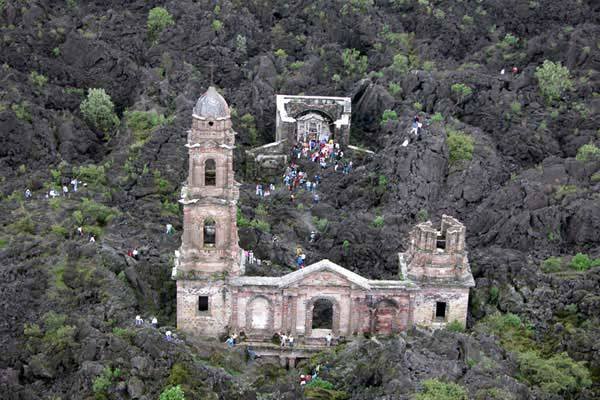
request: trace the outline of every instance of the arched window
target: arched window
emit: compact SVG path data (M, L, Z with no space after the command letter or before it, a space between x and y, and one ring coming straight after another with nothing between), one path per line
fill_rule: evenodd
M211 159L209 159L205 161L205 186L215 186L216 184L216 165L215 160Z
M204 227L203 231L204 239L204 247L215 247L216 241L216 224L214 220L209 218L204 221Z

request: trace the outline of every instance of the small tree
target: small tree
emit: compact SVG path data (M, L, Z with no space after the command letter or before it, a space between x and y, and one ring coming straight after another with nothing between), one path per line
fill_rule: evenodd
M114 105L109 95L105 91L104 89L89 89L87 98L83 100L80 106L80 109L88 125L94 129L107 133L119 124L119 120L117 116L114 112Z
M172 16L165 8L161 7L156 7L151 9L148 15L147 24L148 34L151 41L155 42L162 31L169 26L174 25L174 21Z
M352 75L356 73L362 75L366 72L368 65L368 60L367 56L361 56L359 50L347 48L343 50L342 56L343 64L348 75Z
M185 400L185 396L183 390L182 390L180 385L176 385L178 386L173 386L166 389L160 394L159 400Z
M456 83L451 86L451 90L453 94L454 93L457 98L457 103L460 103L464 101L467 97L471 95L473 91L472 88L465 84L461 83Z
M468 161L472 159L473 149L474 151L474 145L472 137L463 133L459 131L454 131L449 131L447 140L449 151L449 163L453 165L463 160Z
M382 115L381 124L384 124L388 122L389 121L396 121L398 120L398 116L396 112L397 111L386 109L383 113Z
M567 67L562 66L560 62L555 63L546 59L542 65L536 68L535 77L537 78L541 93L549 103L560 99L565 91L572 88L572 82L570 79L570 73Z

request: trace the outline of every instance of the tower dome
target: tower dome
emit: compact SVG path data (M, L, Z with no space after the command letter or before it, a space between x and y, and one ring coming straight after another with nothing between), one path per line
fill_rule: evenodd
M224 98L220 95L214 87L210 86L206 92L199 98L193 110L193 114L199 117L206 118L230 118L230 113L228 105Z

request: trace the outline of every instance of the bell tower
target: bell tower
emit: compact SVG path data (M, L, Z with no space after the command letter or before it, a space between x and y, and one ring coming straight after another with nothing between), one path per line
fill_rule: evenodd
M228 287L229 278L243 275L236 223L239 184L234 180L233 161L233 152L236 133L232 129L229 107L223 98L212 85L198 100L193 110L192 127L188 132L187 146L189 157L189 167L187 185L183 187L181 201L184 213L182 243L176 258L176 271L174 277L177 281L177 326L181 330L201 336L216 336L226 333L231 315L231 297Z

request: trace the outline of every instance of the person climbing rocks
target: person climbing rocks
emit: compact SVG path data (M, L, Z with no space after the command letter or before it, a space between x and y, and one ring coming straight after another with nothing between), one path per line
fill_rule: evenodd
M256 195L260 197L263 197L263 189L262 184L257 184L256 187Z
M96 241L94 236L92 235L91 234L89 242L94 243L96 242L94 241Z
M330 347L332 344L333 337L332 337L331 333L328 332L325 338L326 340L326 346Z
M229 348L231 348L235 346L233 339L231 336L228 336L226 342L225 342Z
M301 374L303 375L300 375L300 385L302 386L306 384L306 379L305 375Z
M293 193L291 194L290 195L290 202L293 203L294 203L295 197Z
M235 345L237 344L237 340L238 336L237 333L233 332L235 333L232 335L233 344Z
M318 204L319 202L319 195L316 193L314 193L313 198L313 202L314 204Z
M135 320L135 325L138 326L143 325L143 320L140 315L136 315Z
M25 198L28 199L32 197L32 193L30 189L28 187L25 191Z
M136 260L140 259L137 257L139 257L139 253L137 249L133 249L132 253L132 257Z
M158 322L156 317L152 317L151 322L152 327L154 328L158 328Z
M59 195L57 191L53 189L52 188L49 192L49 196L52 198L58 197Z
M316 242L316 239L317 235L315 231L311 231L310 233L310 237L309 242L312 243Z
M304 265L304 260L301 255L300 255L296 257L296 262L297 266L299 269L303 269Z
M515 75L519 72L519 69L515 66L513 66L512 69L512 74Z
M73 192L77 192L78 188L78 183L80 182L76 179L72 179L70 183L73 187Z
M166 224L166 234L168 235L172 235L175 231L172 224Z
M165 335L165 339L168 341L172 341L172 333L169 329L168 331L166 331Z
M65 185L62 186L63 196L67 197L69 192L68 187Z
M78 232L79 236L83 236L84 235L83 230L83 229L80 225L77 229L77 234Z

